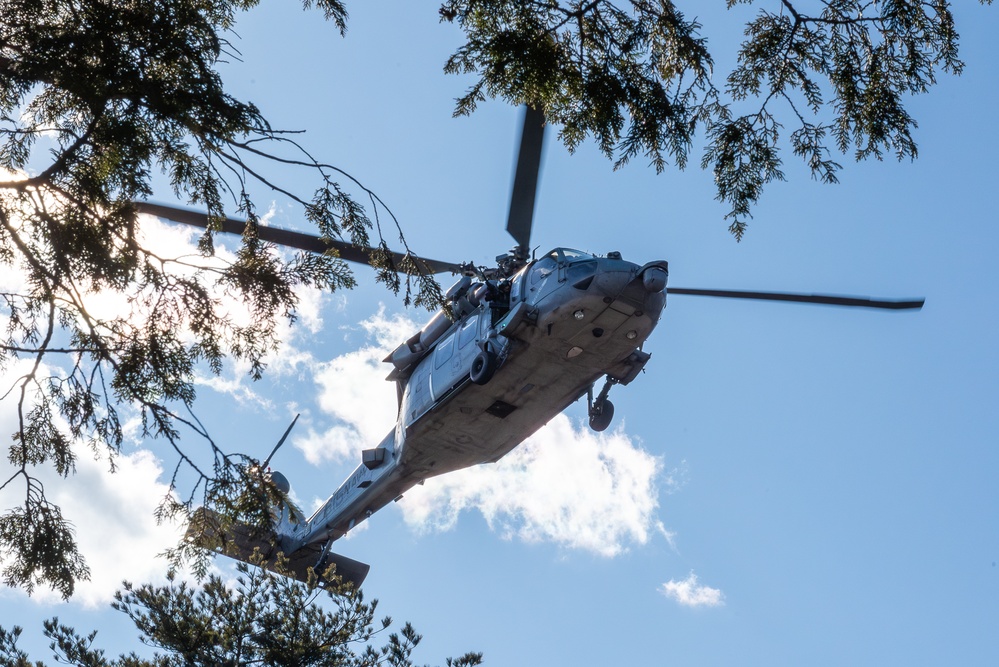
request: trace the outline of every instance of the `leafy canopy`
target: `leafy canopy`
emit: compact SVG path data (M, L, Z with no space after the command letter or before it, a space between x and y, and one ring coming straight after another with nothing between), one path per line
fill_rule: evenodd
M196 500L231 513L249 513L259 522L268 520L265 503L246 505L247 487L260 487L245 457L221 451L192 415L196 368L220 372L226 358L247 362L253 379L262 376L266 355L278 347L278 325L294 318L297 287L310 286L329 291L353 287L355 279L334 253L283 258L256 238L257 214L247 189L253 180L296 199L322 235L388 248L383 239L369 240L373 224L366 209L334 179L345 174L313 159L287 133L273 129L256 106L227 94L216 66L233 51L227 39L237 13L257 4L248 0L5 0L0 3L0 261L19 272L21 281L0 291L4 335L0 342L0 363L12 384L4 391L17 405L18 426L7 454L13 470L0 479L0 490L21 499L0 517L0 544L4 582L31 590L38 584L53 586L67 598L88 570L61 508L49 501L36 470L48 465L61 477L73 473L76 444L85 444L112 464L123 443L122 408L141 417L141 436L164 439L176 452L174 481L183 470L195 476L186 497L166 499L162 517L184 512ZM217 219L231 208L248 218L242 246L231 262L214 256L212 229L200 239L201 258L163 256L142 237L131 201L151 196L150 180L154 170L168 175L176 197L206 209ZM266 179L263 168L269 162L300 167L315 179L315 192L304 197ZM440 291L430 277L417 277L413 286L417 304L436 303ZM315 3L343 34L347 14L338 0L320 0ZM208 443L209 456L196 458L179 441L184 427ZM384 263L378 277L398 291L401 279ZM99 300L117 294L117 308L100 308ZM381 203L368 192L376 215Z
M338 583L334 573L328 573L334 583L326 588L317 588L315 579L307 585L242 562L234 585L213 574L197 588L171 578L162 586L124 584L111 606L128 616L139 632L142 643L156 651L151 659L133 653L109 659L103 649L95 648L96 631L83 637L74 629L59 623L57 617L43 623L56 663L113 667L208 667L254 665L281 667L412 667L412 653L422 638L409 623L389 635L385 644L376 648L369 643L378 635L387 632L393 620L387 617L375 622L378 601L365 602L361 592ZM23 630L16 626L8 631L0 626L0 667L40 667L45 663L28 661L28 655L16 645ZM447 658L448 667L469 667L482 663L482 653L468 653L456 659Z
M137 413L143 437L164 440L176 463L160 518L186 515L198 503L257 525L267 525L269 503L283 501L246 457L219 448L194 415L196 370L219 373L228 359L246 363L257 379L279 342L278 325L295 318L297 288L348 289L355 280L335 254L283 256L257 238L256 188L262 187L301 204L306 217L322 235L374 247L379 279L419 305L435 305L441 293L430 277L400 278L386 258L382 221L396 221L378 197L339 168L313 158L292 133L273 128L257 106L227 93L217 65L238 55L230 41L238 13L254 8L257 0L0 0L0 265L22 277L18 284L0 286L0 366L8 382L4 395L16 405L17 421L0 487L6 509L0 517L2 580L15 587L52 586L67 598L89 570L60 507L47 499L39 470L69 476L81 444L113 463L123 443L123 420ZM444 65L446 72L472 74L475 83L457 100L456 114L469 114L487 97L540 107L570 150L591 137L617 168L640 157L658 170L686 166L697 148L702 168L711 170L734 237L740 238L766 184L783 179L785 151L803 160L813 177L832 184L842 167L833 156L916 158L915 121L904 108L907 96L929 90L939 73L959 73L958 32L947 0L727 0L727 6L756 5L732 71L719 83L705 28L671 0L445 0L439 7L441 22L458 27L463 41ZM165 255L144 240L131 201L150 197L153 174L166 175L178 200L206 209L216 225L227 212L248 218L241 248L230 261L214 254L214 226L200 239L200 257ZM342 36L348 19L342 0L304 0L304 9L318 9ZM268 167L299 168L304 176L274 181ZM97 296L118 298L120 308L100 308Z
M488 97L500 97L514 104L539 104L571 150L591 135L617 168L641 155L660 173L670 165L686 167L698 133L703 133L701 167L713 172L718 199L729 206L730 231L739 240L766 183L784 179L782 151L787 147L807 164L814 178L833 184L842 166L831 158L833 150L862 159L893 154L899 159L916 158L915 121L904 108L905 96L926 92L940 71L959 74L958 37L949 1L913 2L906 0L726 0L726 6L759 5L757 15L746 24L738 61L721 86L715 84L714 63L702 25L679 10L683 4L695 12L699 5L668 0L592 1L449 0L440 9L442 20L458 22L468 39L447 62L446 71L476 74L479 80L458 100L457 113L467 114Z

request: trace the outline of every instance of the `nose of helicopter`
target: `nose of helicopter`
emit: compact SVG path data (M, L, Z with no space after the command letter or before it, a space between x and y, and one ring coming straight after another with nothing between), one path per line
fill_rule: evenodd
M600 338L599 345L607 345L620 334L623 341L639 346L656 326L665 304L666 295L665 290L668 273L666 261L651 262L643 266L621 259L617 253L611 253L606 257L601 257L589 265L593 272L577 280L570 280L575 295L559 310L571 312L576 321L576 328L587 342L583 349L593 348L597 341L589 338ZM560 317L553 312L552 317Z
M664 292L668 277L668 269L665 261L655 261L642 266L621 259L613 252L610 256L598 259L592 282L587 291L600 293L608 303L622 299L650 313L654 312L656 318L666 302Z
M602 368L609 364L616 363L642 345L657 324L665 304L667 268L665 262L653 262L642 266L623 260L615 252L605 257L588 257L565 266L561 286L542 293L536 304L536 331L540 332L545 343L557 349L556 354L584 365Z

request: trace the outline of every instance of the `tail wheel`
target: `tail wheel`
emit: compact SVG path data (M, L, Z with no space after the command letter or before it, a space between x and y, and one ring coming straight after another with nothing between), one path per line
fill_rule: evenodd
M613 419L614 411L614 406L609 400L604 399L595 403L589 415L589 425L591 429L597 432L601 432L607 429Z
M497 365L497 360L496 355L488 351L482 351L477 354L472 363L470 374L470 380L477 385L484 385L490 381L496 371Z

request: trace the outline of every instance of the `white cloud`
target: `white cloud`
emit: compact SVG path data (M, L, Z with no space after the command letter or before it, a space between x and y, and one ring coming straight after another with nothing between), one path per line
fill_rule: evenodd
M314 287L301 287L295 290L298 301L296 308L297 319L294 327L290 327L290 334L299 334L304 337L308 334L314 335L320 333L324 326L322 311L328 298L326 293ZM287 336L281 338L287 340Z
M447 530L454 527L462 511L478 511L501 536L532 542L545 541L610 557L622 552L630 545L646 543L657 532L671 539L657 518L659 487L663 467L661 459L648 453L621 429L599 435L561 415L496 464L479 466L433 479L407 492L399 505L408 524L418 530ZM395 423L397 405L394 385L384 380L390 368L381 361L396 345L418 329L418 325L401 317L388 318L381 312L361 324L373 343L324 364L315 377L320 389L317 400L322 410L336 419L335 425L321 432L312 430L294 443L312 463L355 459L360 449L375 445Z
M196 242L200 232L195 228L166 222L149 215L139 215L136 236L138 243L153 252L167 263L160 267L171 275L190 277L206 269L218 268L234 261L236 255L219 246L214 256L206 257L197 250ZM125 291L103 288L99 290L85 290L80 294L88 312L93 318L108 320L124 316L135 326L141 326L148 316L134 299L142 294L133 288ZM250 318L249 312L237 301L231 299L225 302L230 316L239 323L247 323ZM212 280L209 275L207 281L210 285Z
M682 606L693 607L715 607L724 605L724 594L718 589L699 584L697 577L692 570L688 577L682 581L671 580L663 584L659 590L667 597L674 600Z
M146 581L163 576L167 563L156 556L167 548L176 545L180 537L180 528L170 525L158 525L154 518L154 510L168 492L168 485L161 481L162 468L154 456L145 450L122 454L114 459L117 471L112 475L106 456L96 457L84 444L73 447L76 458L76 472L63 479L47 464L29 470L30 474L42 482L47 498L62 509L63 515L74 527L78 546L91 571L91 580L78 583L73 600L91 607L106 604L123 579ZM15 404L19 394L16 390L0 402L0 432L11 433L17 429ZM0 511L5 511L23 501L23 487L16 478L0 494ZM20 360L9 367L1 380L5 388L33 364L28 360ZM43 602L58 601L58 594L46 588L37 588L33 599ZM48 375L51 369L41 368L40 375Z
M168 486L161 479L163 470L155 456L146 449L116 457L116 473L109 473L106 459L95 460L89 452L80 452L75 474L65 479L45 479L47 492L52 501L62 507L65 517L75 526L78 545L91 571L91 579L77 585L74 599L86 606L95 607L106 604L125 579L135 582L153 581L162 578L167 566L166 561L158 556L168 548L176 546L182 535L180 527L169 524L156 524L154 510L168 493ZM47 592L38 596L41 601L56 597L54 593Z
M236 260L235 250L241 241L238 236L222 234L216 238L214 256L203 257L196 246L202 230L190 226L164 221L152 215L140 215L138 238L145 247L154 249L159 257L179 259L166 267L172 273L189 276L208 267L220 267ZM297 299L294 323L280 317L276 323L276 336L280 343L280 348L265 355L264 359L269 375L289 376L315 365L313 355L298 346L308 343L324 326L322 311L332 296L315 287L299 285L293 288ZM253 404L272 411L274 405L258 391L251 376L250 362L229 358L221 376L205 373L195 378L195 384L233 398L241 404ZM212 288L210 275L206 280L213 296L221 301L221 311L239 325L249 324L252 315L243 302L227 295L218 288ZM113 292L102 292L87 296L88 309L93 300L99 312L111 315L126 312L129 307L125 295ZM274 204L260 218L267 225L275 213ZM279 255L289 258L293 252L277 247Z
M240 405L250 405L258 407L264 410L273 410L274 405L272 401L255 390L248 373L249 367L248 363L233 361L221 376L205 373L196 375L192 380L195 386L208 388L220 394L231 398Z
M339 356L328 362L315 364L314 372L315 382L320 386L316 401L323 412L335 418L336 424L320 432L310 427L305 436L293 440L294 446L302 451L310 463L317 464L323 461L341 461L359 458L362 449L374 446L394 427L397 413L397 400L395 384L385 380L390 368L381 361L396 345L417 330L418 326L403 316L387 317L382 310L360 324L371 342L358 350Z
M515 537L528 542L549 542L610 557L625 551L629 544L646 544L654 533L667 535L657 517L658 499L657 480L662 470L661 460L645 451L620 429L608 434L598 434L575 424L561 414L498 463L479 466L428 480L424 486L411 489L400 503L406 521L415 527L446 530L454 527L462 510L480 511L490 527L508 539Z

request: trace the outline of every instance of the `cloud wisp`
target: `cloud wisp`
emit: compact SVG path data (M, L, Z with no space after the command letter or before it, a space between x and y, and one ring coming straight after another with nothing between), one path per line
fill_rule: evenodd
M547 542L612 558L630 547L647 543L655 533L667 535L658 518L658 479L662 470L662 461L644 450L621 429L608 434L596 434L560 414L498 463L479 466L428 480L424 486L412 489L400 503L406 522L418 530L449 530L455 526L462 511L480 512L492 529L507 539L517 538L527 542Z
M671 580L661 585L659 590L667 597L675 601L682 606L694 608L703 607L716 607L725 605L725 598L721 590L698 583L698 578L692 570L687 578L682 580Z

